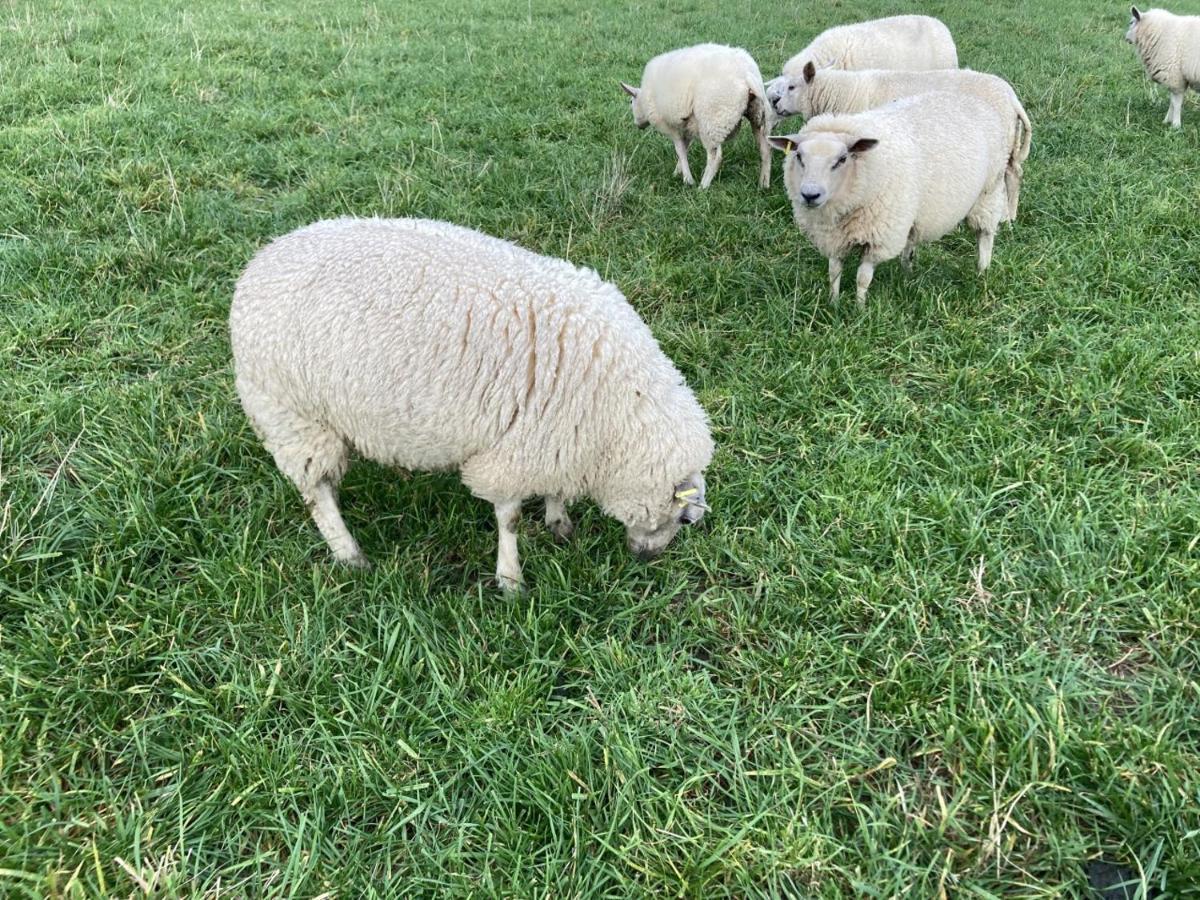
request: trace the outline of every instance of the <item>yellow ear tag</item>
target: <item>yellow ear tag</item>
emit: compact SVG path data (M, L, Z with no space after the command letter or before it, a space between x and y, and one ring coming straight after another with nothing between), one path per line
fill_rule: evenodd
M792 141L788 140L787 147L787 152L790 153L794 151L796 145Z
M677 491L674 495L679 502L679 508L686 508L689 502L687 498L699 492L697 488L691 488L684 491Z

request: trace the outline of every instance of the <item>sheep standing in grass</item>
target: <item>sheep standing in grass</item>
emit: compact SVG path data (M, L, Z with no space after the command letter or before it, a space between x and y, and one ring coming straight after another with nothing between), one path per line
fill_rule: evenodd
M938 19L923 15L900 15L829 28L817 36L802 50L785 63L781 75L766 85L768 100L774 106L780 98L786 78L799 76L810 61L817 69L828 68L847 70L871 69L913 70L952 69L958 66L957 50L949 29Z
M1155 82L1163 85L1170 90L1170 104L1164 122L1176 128L1181 127L1181 110L1184 97L1189 86L1194 90L1200 90L1200 16L1180 16L1161 9L1150 9L1143 13L1135 5L1131 10L1132 19L1124 39L1134 46L1141 58L1148 76Z
M857 275L857 300L862 306L876 266L899 255L908 266L916 245L939 239L965 219L978 234L980 272L989 266L995 232L1006 213L1004 177L1011 147L1008 124L992 105L968 94L933 92L896 101L865 113L815 116L798 134L771 138L772 145L785 152L785 184L792 203L796 222L829 261L831 300L838 297L844 256L856 247L863 248Z
M760 187L767 188L770 182L771 154L767 139L770 130L765 91L758 66L745 50L716 44L704 44L663 53L646 63L640 87L635 87L622 82L622 88L630 95L634 122L640 129L650 125L672 140L677 154L676 174L681 174L686 185L694 184L687 156L691 143L698 138L706 150L708 160L699 187L708 188L721 165L723 144L737 132L743 118L748 119L760 152Z
M966 69L939 69L924 71L818 69L809 61L798 76L786 76L780 99L774 108L781 117L799 114L807 119L820 114L862 112L901 98L938 90L971 94L993 105L1010 123L1012 145L1005 177L1008 210L1006 219L1014 221L1017 211L1024 164L1031 150L1032 125L1022 104L1010 84L998 76Z
M546 523L557 536L565 538L573 528L564 504L587 495L626 526L631 551L646 557L663 550L681 526L700 520L705 508L703 473L714 449L705 415L681 376L620 292L593 272L461 227L427 220L338 219L315 224L279 238L256 254L237 283L230 319L236 385L243 407L280 469L296 484L336 559L353 566L367 562L341 517L336 492L352 451L387 465L422 470L457 469L470 491L493 504L499 525L498 582L508 590L522 584L515 529L523 498L546 497Z

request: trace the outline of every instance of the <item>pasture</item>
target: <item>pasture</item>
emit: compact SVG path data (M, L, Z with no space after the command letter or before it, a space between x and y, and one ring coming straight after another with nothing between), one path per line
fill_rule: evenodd
M1101 857L1176 897L1200 887L1200 105L1189 95L1178 134L1161 124L1167 102L1123 40L1128 6L1087 2L770 3L570 4L533 0L26 3L0 5L0 894L17 897L693 896L1086 897L1088 861ZM530 506L520 529L527 594L507 599L494 587L495 520L451 475L402 474L360 462L342 484L344 515L376 566L365 573L335 567L299 498L252 433L233 391L226 323L233 282L258 245L303 223L343 214L445 218L596 269L627 295L708 409L718 447L708 478L709 515L649 565L628 555L620 525L581 503L573 542L557 546ZM962 64L1010 79L1035 127L1018 222L1001 230L987 277L976 277L973 239L965 229L918 253L915 271L881 265L865 308L827 303L825 263L794 227L776 158L770 191L756 188L757 154L744 126L710 191L682 187L667 139L634 129L618 80L636 81L652 54L708 39L746 47L768 77L824 26L906 10L938 15L954 33Z

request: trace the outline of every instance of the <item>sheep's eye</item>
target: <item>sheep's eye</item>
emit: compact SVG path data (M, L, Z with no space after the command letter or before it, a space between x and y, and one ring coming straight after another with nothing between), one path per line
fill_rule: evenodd
M795 85L789 85L788 87L788 91L790 92L795 90Z
M832 167L833 170L836 170L838 168L846 161L847 157L843 156L844 157L839 158Z

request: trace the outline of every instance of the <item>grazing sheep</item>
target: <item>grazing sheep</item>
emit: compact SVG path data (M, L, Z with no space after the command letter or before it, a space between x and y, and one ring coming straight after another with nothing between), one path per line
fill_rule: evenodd
M1170 90L1170 103L1164 122L1176 128L1181 127L1181 107L1188 87L1200 91L1200 17L1176 15L1162 9L1150 9L1142 13L1135 5L1131 10L1132 19L1125 36L1126 40L1134 46L1141 58L1148 76L1155 82L1163 85Z
M1008 204L1007 220L1014 220L1017 212L1024 163L1031 150L1032 126L1024 108L1010 84L998 76L966 69L943 69L923 71L817 69L810 60L798 76L787 76L780 100L774 107L780 116L799 114L806 118L829 113L854 113L869 110L900 98L938 90L968 93L992 104L1010 122L1012 145L1005 181Z
M869 69L918 70L958 68L957 48L948 28L939 19L922 15L900 15L829 28L817 36L802 50L785 63L781 75L766 85L768 100L774 106L780 97L785 78L800 75L807 63L812 62L816 67L848 70Z
M1008 124L990 103L962 93L930 92L858 114L816 116L798 134L771 138L772 145L786 153L783 169L797 224L828 259L831 299L838 298L843 259L855 246L863 249L857 276L857 300L862 307L876 265L900 255L907 266L917 245L936 240L953 229L965 218L978 235L980 272L989 266L995 232L1006 213L1004 177L1011 146Z
M698 137L707 152L707 161L699 187L708 188L722 162L722 145L737 132L743 118L749 120L760 154L760 187L767 188L770 182L771 154L767 139L769 132L768 111L761 74L757 65L745 50L716 44L702 44L668 52L655 57L646 64L640 87L621 82L622 89L630 95L634 122L640 129L650 125L673 141L677 156L676 174L681 174L686 185L694 184L687 157L690 144Z
M257 253L238 281L229 319L237 389L245 411L281 470L296 484L336 559L354 566L367 562L341 517L336 492L352 451L383 464L421 470L457 469L471 493L494 504L499 527L498 582L507 590L522 584L515 529L523 498L546 497L546 524L562 539L573 529L564 504L587 495L626 526L630 550L646 558L664 549L681 525L697 522L705 511L703 473L714 449L705 415L681 376L618 289L588 270L449 223L424 220L339 219L315 223L276 240Z

